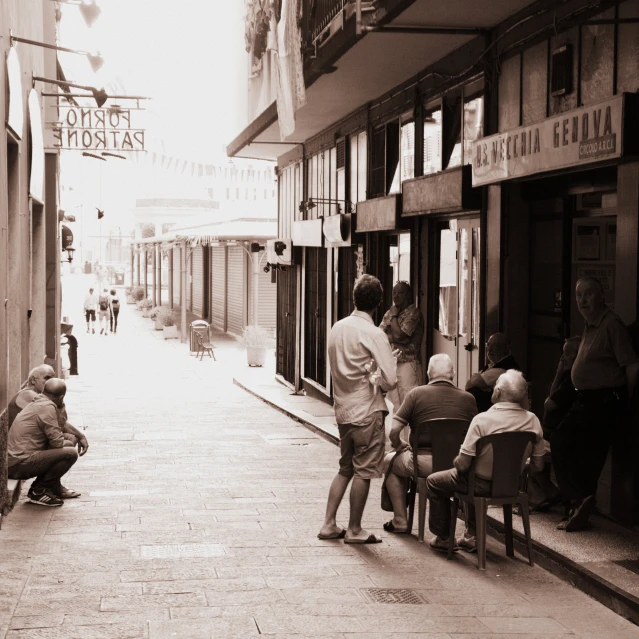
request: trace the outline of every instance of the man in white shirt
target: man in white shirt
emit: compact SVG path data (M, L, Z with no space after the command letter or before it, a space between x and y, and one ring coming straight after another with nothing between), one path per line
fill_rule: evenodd
M531 453L531 470L542 471L545 449L541 424L536 416L521 406L527 402L527 384L522 372L511 369L501 375L497 380L492 396L493 406L487 411L479 414L473 418L459 454L455 459L453 469L431 474L427 481L430 504L429 521L429 530L437 537L429 544L433 549L447 552L451 513L450 500L455 492L467 493L468 489L468 471L476 454L476 444L480 438L494 434L512 432L533 432L537 437ZM489 496L491 492L493 455L492 446L488 445L482 449L475 463L475 496ZM459 547L469 552L476 552L474 508L468 506L467 529L465 536L458 541Z
M96 321L96 310L98 302L97 296L94 293L94 289L90 287L89 294L85 297L84 304L84 309L87 327L87 333L91 332L95 333L94 325Z
M372 314L382 301L382 286L378 279L370 275L363 275L354 283L353 298L356 310L349 316L337 322L331 330L328 342L328 353L333 383L335 413L340 435L340 468L331 485L324 524L317 536L321 539L341 539L350 544L378 543L382 540L360 526L372 478L379 477L384 454L385 438L384 418L388 411L382 392L396 387L397 354L392 351L386 334L373 323ZM348 529L341 528L336 522L337 511L352 478L350 496L350 516Z

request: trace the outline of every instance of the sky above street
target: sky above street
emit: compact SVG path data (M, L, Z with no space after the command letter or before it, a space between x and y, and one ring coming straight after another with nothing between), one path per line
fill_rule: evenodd
M186 155L206 161L222 154L222 145L230 141L241 128L245 120L247 83L246 58L243 46L243 0L97 0L103 12L91 28L87 28L76 6L62 6L63 16L60 26L60 43L71 48L100 52L106 61L104 67L95 75L84 57L61 53L60 58L67 72L75 81L126 93L151 97L145 119L150 138L156 138L171 154Z

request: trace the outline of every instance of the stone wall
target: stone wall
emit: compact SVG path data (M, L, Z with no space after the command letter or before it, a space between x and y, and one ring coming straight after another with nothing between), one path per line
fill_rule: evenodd
M9 507L7 503L7 455L8 417L7 411L5 409L0 415L0 513L4 514L8 511Z

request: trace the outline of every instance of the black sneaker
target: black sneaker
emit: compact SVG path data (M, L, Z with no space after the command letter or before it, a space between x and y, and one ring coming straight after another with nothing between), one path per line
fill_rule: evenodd
M63 500L52 493L50 491L44 490L40 493L30 490L27 496L28 500L35 504L50 507L57 507L63 505Z

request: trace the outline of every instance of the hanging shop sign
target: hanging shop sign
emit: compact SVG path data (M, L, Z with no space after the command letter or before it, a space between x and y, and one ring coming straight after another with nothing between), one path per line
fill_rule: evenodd
M330 216L324 218L323 229L323 233L328 246L333 247L347 247L351 245L351 214L339 214Z
M472 184L477 186L549 171L577 166L598 161L618 158L625 152L622 131L625 113L630 111L629 105L636 96L623 94L605 102L556 115L537 124L486 137L473 143Z
M53 144L50 150L112 151L145 151L145 129L135 127L131 116L140 111L122 108L79 107L71 105L58 105L59 118L58 122L51 123Z
M42 203L44 202L44 145L42 121L42 116L38 92L32 88L28 96L29 124L30 124L31 142L30 148L31 156L31 164L29 192L32 197Z
M11 47L8 53L6 62L7 68L9 99L9 105L7 111L7 123L17 138L21 139L23 130L24 120L23 99L21 73L19 58L15 47Z

